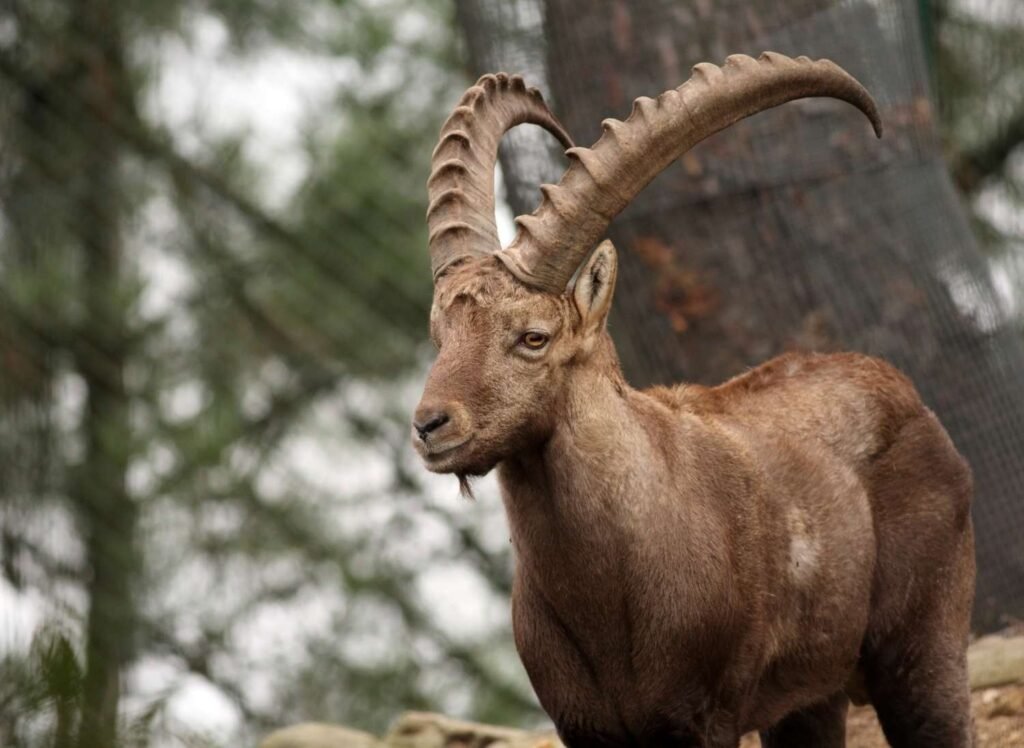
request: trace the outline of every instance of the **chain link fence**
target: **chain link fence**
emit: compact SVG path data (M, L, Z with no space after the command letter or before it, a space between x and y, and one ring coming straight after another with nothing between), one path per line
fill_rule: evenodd
M625 118L634 97L655 95L684 81L697 61L721 63L732 52L756 56L763 50L833 59L858 77L878 100L887 132L880 142L867 135L867 126L840 105L815 101L789 105L739 124L701 145L658 178L614 223L611 234L623 256L612 328L629 374L636 385L674 381L719 382L782 351L852 349L884 357L909 374L973 467L976 485L975 522L979 563L976 626L994 628L1024 614L1024 336L994 287L992 266L978 245L944 159L920 22L923 6L910 0L858 1L590 2L575 0L505 3L465 0L459 3L475 71L525 71L530 81L550 94L554 109L579 144L595 142L604 117ZM518 212L533 210L539 181L556 181L563 164L551 155L539 130L513 136L502 160L511 203Z

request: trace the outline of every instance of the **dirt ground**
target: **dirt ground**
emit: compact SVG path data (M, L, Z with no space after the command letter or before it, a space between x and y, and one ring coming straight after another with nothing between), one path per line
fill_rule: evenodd
M976 748L1024 748L1024 684L982 690L972 693L972 706L977 737ZM883 737L873 709L869 707L856 707L849 712L847 732L848 738L847 748L888 748L887 744ZM760 744L755 736L748 736L743 743L743 748L753 748Z

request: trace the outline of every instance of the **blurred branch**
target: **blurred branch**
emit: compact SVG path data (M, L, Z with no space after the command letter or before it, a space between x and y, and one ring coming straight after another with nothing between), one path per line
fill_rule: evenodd
M475 650L452 640L421 608L413 603L392 576L375 580L383 593L395 604L409 628L426 635L435 641L446 655L460 665L466 673L481 683L485 683L501 699L521 710L537 711L537 703L491 670Z
M247 273L240 267L240 263L214 243L197 226L190 226L190 235L195 243L219 270L220 290L234 302L238 310L258 329L274 342L276 349L286 356L293 357L298 353L302 359L302 365L321 373L326 373L329 367L324 365L323 356L317 351L311 351L300 339L274 320L270 313L251 297L247 285Z
M185 178L195 181L234 209L262 234L302 257L352 292L368 309L374 309L374 300L361 296L361 285L354 282L355 273L345 273L326 263L315 253L308 249L305 242L288 227L270 215L249 198L241 194L216 173L188 159L177 152L166 135L155 135L153 127L148 126L133 113L114 110L96 111L75 90L62 90L60 96L44 96L46 105L71 122L77 122L85 118L103 122L139 155L162 163L178 178ZM21 65L9 51L0 49L0 73L28 91L43 92L48 90L48 81ZM359 217L350 215L339 209L337 219L349 221L351 228L360 226ZM383 326L402 336L408 334L377 312ZM414 304L404 289L393 287L393 299ZM377 278L386 288L390 282L384 273ZM409 313L418 315L422 310L417 307Z
M301 412L305 406L337 385L338 379L334 374L320 371L307 375L302 384L287 394L276 396L264 413L258 416L241 422L237 429L223 436L221 448L214 451L216 455L203 460L195 460L183 463L158 483L151 492L152 496L166 495L177 490L203 467L220 461L224 449L249 441L266 440L271 430L276 429L279 434L287 417ZM166 427L172 432L181 431L181 427Z
M24 576L16 560L19 554L23 552L48 575L58 580L76 582L81 581L82 571L78 566L55 557L52 553L21 533L15 534L5 526L0 534L2 541L0 545L0 555L3 559L2 572L14 588L21 589L25 583Z
M536 702L489 667L479 653L472 648L455 641L437 625L431 616L412 600L412 587L396 570L378 566L372 575L358 573L348 557L353 549L340 547L337 542L321 536L321 525L313 518L303 522L293 507L269 505L254 494L250 494L247 506L249 510L266 516L278 531L288 536L292 546L302 548L311 562L322 561L331 563L341 574L347 587L354 590L372 589L397 608L407 628L433 640L446 657L459 664L467 675L490 688L495 695L516 708L532 712L537 710Z
M954 179L962 191L967 194L973 194L989 178L997 175L1002 172L1008 159L1024 141L1024 105L1014 113L997 135L975 147L961 152L954 156L951 167Z
M475 569L481 573L495 591L506 596L511 595L512 585L508 567L501 558L496 556L483 546L475 531L463 521L456 519L443 509L426 501L417 504L417 508L442 519L455 533L458 539L462 553L455 554L460 556L467 555L472 560Z
M200 676L231 699L249 725L268 730L276 726L271 718L254 710L249 704L244 692L238 685L215 675L211 660L215 652L209 641L204 639L199 646L190 647L179 641L164 627L151 620L144 622L144 633L153 645L156 652L162 652L178 659L190 673Z

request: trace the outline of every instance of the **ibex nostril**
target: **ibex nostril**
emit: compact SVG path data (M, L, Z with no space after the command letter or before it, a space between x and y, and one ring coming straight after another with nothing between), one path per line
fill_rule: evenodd
M413 425L418 435L421 440L426 440L429 434L449 422L450 418L445 412L438 414L432 414L428 416L422 422L417 420Z

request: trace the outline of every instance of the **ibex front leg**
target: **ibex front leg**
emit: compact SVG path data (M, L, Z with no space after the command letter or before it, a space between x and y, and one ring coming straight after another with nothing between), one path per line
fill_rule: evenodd
M559 730L560 737L568 748L738 748L740 741L739 731L734 727L722 727L712 730L710 734L705 734L690 725L680 725L676 726L666 723L662 725L648 725L640 734L612 733L601 733L585 729L564 728Z
M815 748L845 748L846 718L849 702L846 694L841 692L820 703L806 708L788 715L770 729L760 733L762 748L788 748L792 746L815 746Z

